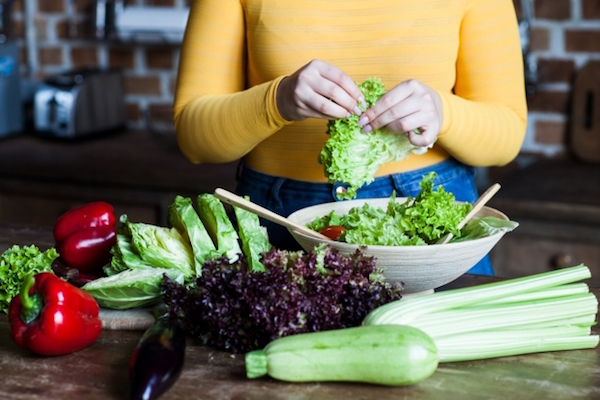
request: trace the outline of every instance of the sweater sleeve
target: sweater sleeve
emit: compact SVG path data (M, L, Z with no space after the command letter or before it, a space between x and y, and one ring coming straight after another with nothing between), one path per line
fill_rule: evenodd
M502 166L513 160L520 150L525 134L527 111L524 83L523 63L516 17L512 0L473 0L464 15L460 31L460 44L456 67L457 73L454 93L440 93L443 111L443 122L438 141L453 157L466 164L474 166Z
M246 84L246 61L244 11L238 0L205 0L192 2L181 52L173 108L175 128L180 149L189 160L195 163L207 162L216 163L232 161L240 158L263 140L289 123L280 116L276 104L276 88L283 76L247 89Z

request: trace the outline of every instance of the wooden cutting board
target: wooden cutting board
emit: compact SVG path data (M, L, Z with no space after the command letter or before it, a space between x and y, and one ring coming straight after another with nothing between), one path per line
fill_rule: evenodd
M103 329L110 330L137 330L144 331L152 325L155 321L155 319L152 308L144 308L125 310L111 310L102 308L99 315L102 322Z
M582 161L596 163L600 162L600 61L589 61L579 72L573 84L570 132L570 144L574 155Z

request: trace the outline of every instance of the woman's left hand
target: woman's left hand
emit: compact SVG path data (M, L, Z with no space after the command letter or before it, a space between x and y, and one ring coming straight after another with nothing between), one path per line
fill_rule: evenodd
M442 126L442 107L440 98L436 91L419 81L412 79L400 83L381 97L375 105L362 114L359 123L364 133L383 128L392 132L405 134L413 145L423 147L431 145L436 139Z

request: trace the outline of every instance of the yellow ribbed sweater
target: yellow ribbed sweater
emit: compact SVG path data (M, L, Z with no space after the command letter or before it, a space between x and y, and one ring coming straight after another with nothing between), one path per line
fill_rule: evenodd
M311 119L300 122L288 122L277 111L275 93L280 81L313 59L321 59L341 69L358 83L370 77L380 77L388 90L402 81L413 78L424 82L439 93L443 108L443 123L436 145L422 156L412 155L403 161L384 165L377 175L406 171L428 166L452 156L464 163L474 166L505 165L517 156L524 137L527 112L525 97L522 60L517 23L512 0L193 0L180 58L174 105L174 119L180 150L193 163L216 163L233 161L242 157L249 166L268 174L307 181L326 182L322 167L316 159L327 138L325 120Z

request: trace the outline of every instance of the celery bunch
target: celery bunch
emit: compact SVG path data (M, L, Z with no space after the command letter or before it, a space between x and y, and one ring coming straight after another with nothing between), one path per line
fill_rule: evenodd
M432 294L405 298L376 308L364 318L363 325L382 325L391 324L406 325L421 329L437 343L439 362L465 361L541 352L593 348L599 344L599 336L591 333L598 309L598 300L586 284L575 282L592 277L590 271L584 264L565 269L471 287L437 292Z

